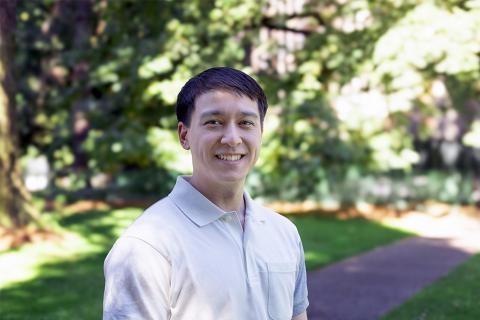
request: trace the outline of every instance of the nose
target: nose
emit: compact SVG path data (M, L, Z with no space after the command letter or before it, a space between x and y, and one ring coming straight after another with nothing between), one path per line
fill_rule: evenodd
M242 143L242 141L238 128L237 129L235 125L230 125L226 127L222 137L221 142L222 144L226 144L233 147L238 145Z

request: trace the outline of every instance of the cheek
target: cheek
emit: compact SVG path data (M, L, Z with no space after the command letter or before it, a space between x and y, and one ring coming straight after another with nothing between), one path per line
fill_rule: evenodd
M201 139L197 139L195 142L196 149L198 154L203 154L203 156L207 156L212 154L215 150L215 146L216 146L218 140L216 136L211 134L204 134Z
M248 141L248 145L250 149L250 151L255 152L257 157L260 150L261 144L261 138L260 138L256 135L252 135L254 136L249 137L247 141Z

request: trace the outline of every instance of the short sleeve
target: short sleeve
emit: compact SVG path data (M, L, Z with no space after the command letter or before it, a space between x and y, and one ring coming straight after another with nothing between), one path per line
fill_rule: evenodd
M171 265L167 259L151 245L141 239L129 236L124 236L117 241L107 257L104 264L105 286L103 306L103 319L170 319L169 301Z
M297 274L294 294L294 298L293 315L294 317L304 312L307 308L309 304L308 297L307 280L305 263L303 246L301 240L299 240L298 248L299 252L298 272Z

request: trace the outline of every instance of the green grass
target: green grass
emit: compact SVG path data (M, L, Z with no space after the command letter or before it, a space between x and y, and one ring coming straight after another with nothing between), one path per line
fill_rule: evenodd
M308 270L312 270L360 253L365 252L381 245L385 245L406 237L412 235L411 233L391 228L378 223L358 218L343 220L332 217L306 216L290 216L289 218L295 223L301 236L305 254L306 265Z
M101 319L104 280L103 275L103 261L109 249L122 230L142 211L135 208L109 211L92 211L59 219L59 225L73 233L67 237L68 241L60 243L43 243L27 245L18 250L3 253L0 258L0 319Z
M68 241L57 243L47 242L27 245L19 249L0 253L0 319L99 319L101 315L104 283L103 274L103 261L108 251L120 233L142 210L135 208L126 209L106 211L94 211L57 218L56 222L60 229L69 231ZM296 224L303 239L307 265L310 270L393 241L409 235L407 233L385 227L379 224L360 219L342 220L331 218L311 216L290 216L291 220Z
M385 320L407 319L430 320L471 319L480 319L480 254L477 254L443 278L437 281L432 285L425 288L408 301L392 311L383 318Z

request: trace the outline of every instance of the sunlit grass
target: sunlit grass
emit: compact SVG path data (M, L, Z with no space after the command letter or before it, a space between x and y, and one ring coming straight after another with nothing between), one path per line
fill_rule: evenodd
M333 217L305 216L290 216L290 218L296 225L302 238L305 254L306 265L308 270L315 269L354 255L370 250L378 246L388 244L411 235L409 232L391 228L375 222L359 218L344 220Z
M66 236L68 240L60 242L47 241L43 243L29 244L16 251L11 251L0 255L0 270L2 270L0 277L0 288L4 288L13 283L32 279L39 275L40 270L38 268L41 264L72 259L82 254L87 254L94 251L91 245L80 236L73 234L69 234Z
M111 246L114 240L128 224L132 222L135 217L139 215L141 209L122 209L109 212L105 211L92 211L88 213L73 215L61 218L53 223L57 224L56 229L57 232L62 232L63 241L53 240L25 245L18 249L5 252L0 254L0 270L7 270L0 273L0 289L19 281L25 281L33 278L39 275L41 271L40 267L44 264L65 261L73 261L81 257L97 253L104 252Z
M458 319L480 319L480 254L477 254L445 277L426 288L421 291L411 299L384 317L385 320L416 319L433 319L437 320Z
M0 255L0 296L0 314L2 319L99 319L101 315L104 283L103 274L103 260L117 237L142 211L137 208L116 210L99 210L59 217L57 221L58 229L69 232L63 242L51 241L26 245L17 250L5 252ZM360 219L341 220L335 218L316 216L288 216L297 226L303 240L307 265L310 270L326 265L347 257L397 240L410 234L388 228L376 223Z

